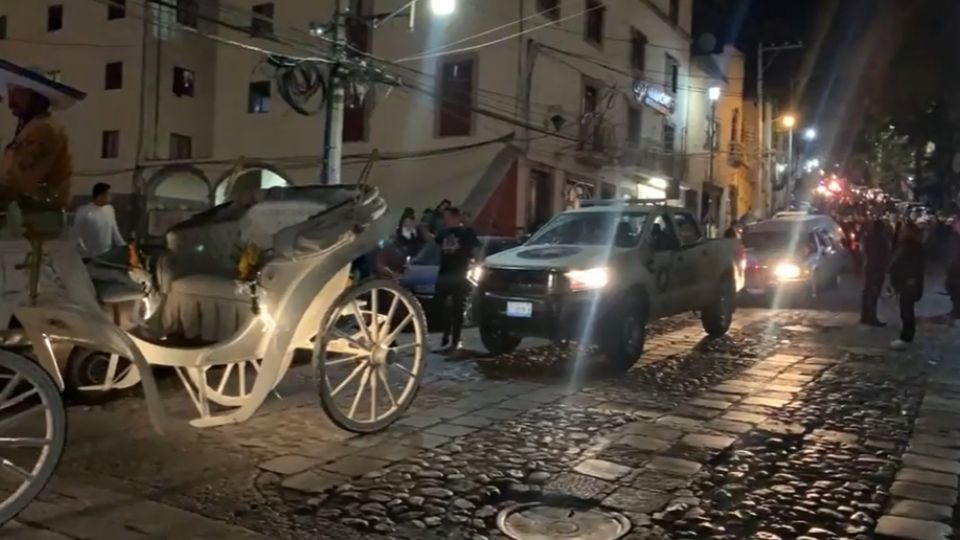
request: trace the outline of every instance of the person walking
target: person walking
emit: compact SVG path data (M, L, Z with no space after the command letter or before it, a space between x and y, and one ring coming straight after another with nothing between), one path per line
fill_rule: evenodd
M102 182L93 185L91 202L82 206L77 210L71 235L78 241L82 259L87 260L98 257L108 252L115 247L124 246L126 243L120 232L117 224L115 210L111 202L110 185Z
M960 318L960 216L956 216L951 222L946 243L946 290L950 298L952 306L950 316L951 324L955 324Z
M470 284L467 278L469 268L481 243L472 228L463 225L461 211L451 206L444 211L444 228L437 235L435 240L441 250L441 258L437 276L435 301L443 317L444 330L441 346L449 354L455 352L460 348L466 298L470 291Z
M860 323L865 325L875 327L887 326L877 318L877 303L882 292L890 262L891 248L884 224L879 220L875 220L871 224L862 242L864 263L863 269L864 281L862 295Z
M415 257L420 251L425 243L424 239L415 217L415 212L412 208L408 208L404 213L395 234L394 242L401 251L408 257Z
M901 322L901 332L899 338L890 343L890 347L896 350L907 349L914 339L916 327L915 304L922 298L924 287L925 264L924 257L924 250L919 229L912 223L905 223L902 228L897 250L893 258L890 271L891 283L899 298L899 302Z

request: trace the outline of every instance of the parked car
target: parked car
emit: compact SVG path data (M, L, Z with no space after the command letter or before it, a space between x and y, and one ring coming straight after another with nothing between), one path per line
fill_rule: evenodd
M825 288L838 283L842 275L850 271L852 264L851 254L845 247L846 238L843 229L829 216L817 215L800 216L792 215L772 219L747 228L742 238L747 256L746 281L745 293L752 295L769 295L779 290L804 288L814 295Z
M475 314L484 346L492 353L504 353L514 350L526 336L599 345L610 361L624 370L632 366L643 352L647 322L687 311L701 311L703 326L711 336L723 336L732 322L736 293L743 287L743 253L738 239L705 239L694 216L688 210L625 200L584 203L584 207L557 215L521 246L493 255L471 271L471 279L476 283Z
M418 254L411 258L401 281L401 285L408 289L417 297L427 314L428 322L435 322L439 314L433 300L441 255L439 247L434 243L430 242L423 247ZM482 245L481 254L481 260L485 257L515 247L518 243L517 239L506 237L482 236L479 239ZM472 310L468 307L467 313L470 314Z

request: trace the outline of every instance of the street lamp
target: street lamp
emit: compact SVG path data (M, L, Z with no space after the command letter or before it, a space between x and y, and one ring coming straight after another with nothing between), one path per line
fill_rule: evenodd
M792 114L788 114L782 117L782 125L786 128L791 130L795 127L796 123L796 118Z
M708 88L708 96L711 102L715 102L720 99L721 93L721 88L716 86Z
M817 132L815 128L811 127L808 127L804 132L804 138L809 141L811 141L815 140L817 136Z
M453 14L456 10L456 0L431 0L431 9L434 15L439 16L447 16Z

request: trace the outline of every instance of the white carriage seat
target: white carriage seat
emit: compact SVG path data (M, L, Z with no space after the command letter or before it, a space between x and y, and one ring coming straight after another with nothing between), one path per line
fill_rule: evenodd
M206 341L221 341L231 336L254 316L250 296L237 280L239 260L245 247L254 244L266 259L263 263L269 262L275 236L284 229L302 222L326 209L326 205L318 201L291 199L258 202L226 220L212 220L192 226L174 228L167 234L167 244L172 256L161 266L159 279L165 299L161 316L165 331L169 334L178 333L188 338Z

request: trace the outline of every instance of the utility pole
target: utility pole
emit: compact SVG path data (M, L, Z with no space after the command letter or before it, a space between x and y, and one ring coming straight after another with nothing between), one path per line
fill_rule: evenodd
M329 88L325 117L323 159L320 183L325 184L341 184L341 164L343 144L343 130L344 122L346 89L344 84L345 78L341 72L348 46L347 21L350 16L350 0L335 0L335 10L332 21L333 31L333 42L332 46L335 62L330 69L328 82Z
M764 63L764 53L799 49L803 47L802 42L779 45L765 45L762 41L758 43L757 62L758 130L757 137L759 154L758 158L759 168L759 176L755 196L755 208L762 213L767 201L763 196L763 188L769 186L771 205L773 195L772 184L770 180L771 170L770 163L771 153L769 149L766 134L766 106L764 98L764 73L767 67Z

